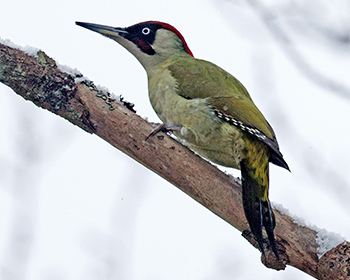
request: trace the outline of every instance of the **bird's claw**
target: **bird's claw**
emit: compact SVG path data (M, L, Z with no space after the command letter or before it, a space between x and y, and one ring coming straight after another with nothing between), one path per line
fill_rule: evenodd
M158 124L152 132L146 137L146 141L151 137L155 136L156 134L160 132L164 132L165 133L174 131L179 129L179 127L175 126L171 126L161 123L163 124Z

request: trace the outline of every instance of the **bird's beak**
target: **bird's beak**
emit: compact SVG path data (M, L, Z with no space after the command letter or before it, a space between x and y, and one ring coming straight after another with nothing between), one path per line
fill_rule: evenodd
M82 22L75 22L77 25L83 27L101 34L110 38L115 39L119 37L123 37L128 33L124 28L114 27L90 23Z

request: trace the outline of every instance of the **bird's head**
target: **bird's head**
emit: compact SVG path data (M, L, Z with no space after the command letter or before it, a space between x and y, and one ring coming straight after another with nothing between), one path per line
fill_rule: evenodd
M123 46L139 60L146 70L151 67L172 57L187 55L193 56L184 38L178 30L172 26L166 23L155 21L147 21L130 26L125 28L113 27L103 25L81 22L76 22L76 24L83 27L99 33L114 40Z

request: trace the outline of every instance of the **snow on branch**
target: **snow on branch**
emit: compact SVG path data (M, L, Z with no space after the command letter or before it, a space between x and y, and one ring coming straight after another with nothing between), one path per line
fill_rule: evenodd
M162 133L145 140L154 127L149 123L134 113L132 104L119 99L118 101L102 88L97 88L93 83L82 76L79 71L57 66L56 62L42 51L29 54L13 45L9 46L2 41L0 45L0 81L14 90L17 94L43 108L66 119L86 131L95 134L173 184L198 202L242 232L243 236L257 248L257 244L251 234L243 212L240 184L231 178L175 140ZM276 207L275 212L277 224L275 231L280 258L277 260L274 255L267 249L261 260L266 266L279 270L291 265L318 279L350 279L350 243L346 241L331 249L327 240L335 241L334 235L299 223L280 207ZM324 253L326 247L328 251Z

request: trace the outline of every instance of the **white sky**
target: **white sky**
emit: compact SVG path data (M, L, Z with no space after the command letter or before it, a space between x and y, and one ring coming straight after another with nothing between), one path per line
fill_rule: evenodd
M66 279L207 279L314 279L291 267L282 272L267 269L260 262L259 253L235 229L200 205L179 190L95 136L86 133L62 119L23 100L0 83L0 229L0 279ZM60 63L79 69L88 78L135 103L138 114L152 121L159 121L148 102L146 75L138 61L124 49L111 40L75 25L76 20L116 26L128 26L144 20L158 20L170 23L180 30L195 56L215 63L236 76L247 88L255 102L274 128L282 151L293 173L271 165L271 200L282 205L305 222L340 234L350 240L350 193L349 103L349 99L339 97L333 92L316 85L299 70L278 44L252 7L244 1L214 1L207 0L178 1L82 1L78 0L44 1L37 0L27 1L14 0L1 2L0 37L23 46L28 45L42 49ZM329 45L324 41L300 32L286 20L281 23L302 55L319 73L350 87L348 76L350 69L349 49ZM349 20L349 15L345 15L346 1L337 0L330 10L314 9L326 21L336 18ZM239 171L228 170L232 175L239 176Z

